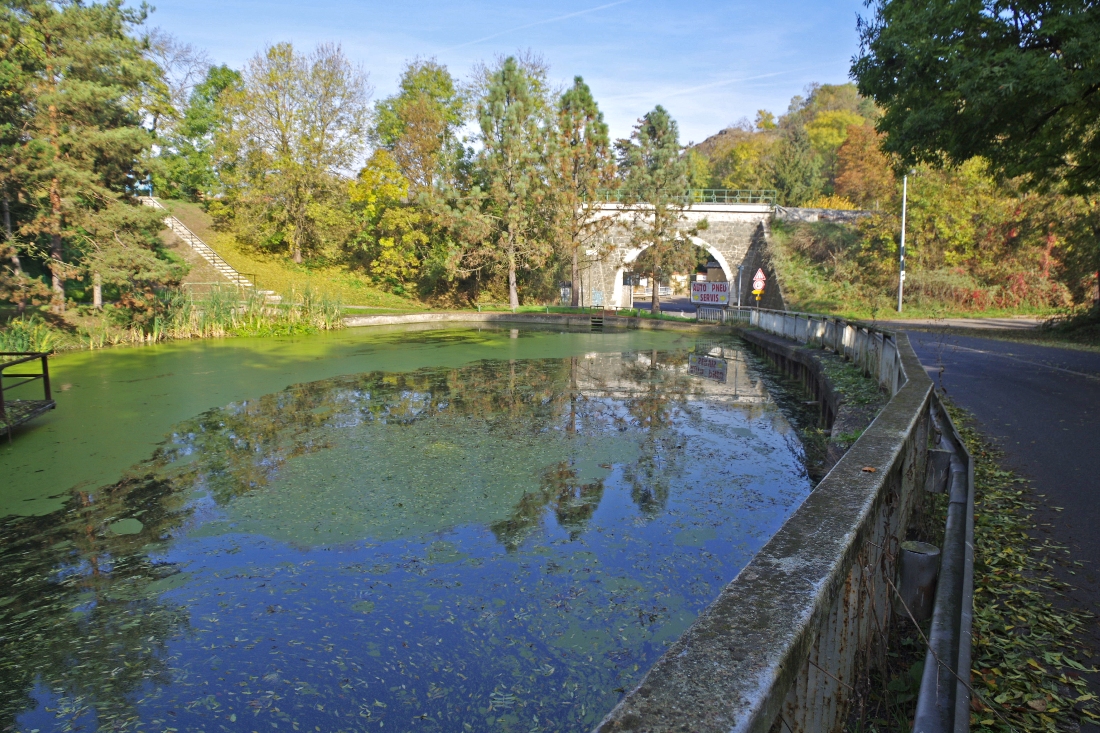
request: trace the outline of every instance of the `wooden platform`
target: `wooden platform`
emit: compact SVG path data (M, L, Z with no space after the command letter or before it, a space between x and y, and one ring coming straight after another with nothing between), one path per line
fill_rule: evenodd
M50 398L49 400L9 400L4 403L4 414L0 419L0 435L9 434L15 427L43 414L56 407L56 402Z

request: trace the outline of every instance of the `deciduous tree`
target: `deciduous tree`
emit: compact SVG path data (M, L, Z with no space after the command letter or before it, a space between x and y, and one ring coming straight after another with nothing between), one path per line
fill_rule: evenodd
M893 173L888 159L881 149L881 136L869 125L853 125L848 128L847 138L837 152L837 174L834 185L836 194L847 198L863 208L875 209L894 198L896 186Z
M463 154L458 133L465 120L466 103L447 68L433 60L417 60L408 65L402 75L399 93L380 101L375 106L375 118L371 133L372 142L388 151L409 184L412 197L429 190L436 184L450 184L453 178L453 167Z
M1100 192L1100 136L1097 132L1100 101L1100 6L1090 0L972 0L933 0L921 3L875 0L871 17L860 22L861 51L852 68L862 94L871 98L886 111L877 127L887 134L884 149L899 156L903 164L952 162L958 165L978 155L987 159L996 173L1008 178L1022 176L1033 186L1063 188L1072 193Z
M218 138L223 158L222 180L226 190L225 200L210 208L222 218L233 223L238 235L263 245L287 247L295 263L302 263L303 253L323 249L331 232L323 225L339 218L334 211L346 203L347 186L341 181L341 174L354 164L362 150L370 91L365 73L350 63L338 46L321 45L309 55L298 54L290 43L280 43L251 58L244 73L241 88L223 94L230 121Z
M213 194L219 186L213 151L216 135L224 129L227 122L225 106L220 103L221 95L227 90L239 89L242 78L240 73L224 65L209 67L203 79L193 87L181 118L175 121L160 137L162 149L156 160L153 176L155 190L173 197L195 199Z

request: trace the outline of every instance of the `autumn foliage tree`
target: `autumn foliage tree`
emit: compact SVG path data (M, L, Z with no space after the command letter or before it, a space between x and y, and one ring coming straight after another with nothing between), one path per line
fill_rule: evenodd
M865 209L878 209L896 196L896 184L889 160L881 150L881 135L868 125L850 125L847 130L847 136L837 153L837 171L835 181L835 192Z
M459 137L459 130L465 119L466 101L446 67L433 60L417 60L408 64L401 77L398 93L377 103L370 138L376 146L387 151L409 185L410 193L414 198L438 185L450 183L448 174L462 152Z
M219 134L221 179L225 196L210 208L243 239L259 246L288 250L294 262L301 263L304 255L337 245L341 237L334 236L348 221L339 211L346 201L346 186L339 173L353 164L363 149L370 91L365 73L351 63L337 45L319 45L311 54L299 54L290 43L279 43L250 59L239 88L229 89L222 95L229 120Z

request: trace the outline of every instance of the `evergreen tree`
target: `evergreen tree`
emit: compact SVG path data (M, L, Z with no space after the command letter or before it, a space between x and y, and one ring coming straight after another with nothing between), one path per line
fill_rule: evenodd
M559 241L571 262L572 306L579 306L579 251L608 230L614 219L600 216L599 189L608 187L613 183L614 167L607 127L588 86L577 75L572 86L559 99L553 149L553 172L560 218L555 227Z
M131 193L142 172L135 167L148 151L152 140L140 123L159 76L155 65L146 58L142 44L130 31L144 20L144 10L123 9L121 0L110 0L104 3L50 2L37 1L8 4L2 9L7 69L18 78L21 128L9 147L8 192L14 189L21 205L17 234L29 244L42 242L48 252L55 310L63 310L65 301L64 282L79 274L78 260L112 251L111 260L153 257L161 218L153 211L133 206Z
M822 172L822 160L813 148L808 132L800 125L795 125L784 131L784 137L775 156L771 162L771 171L780 204L786 206L798 206L813 198L822 191L824 183Z
M547 105L543 95L544 81L513 57L507 57L490 76L487 89L477 105L482 149L477 162L479 178L483 186L484 202L482 213L493 223L489 246L483 253L491 263L507 272L509 301L512 308L518 308L517 270L535 268L544 263L548 255L545 206L550 193L547 177L548 140Z
M659 283L677 270L694 269L694 245L689 238L697 231L682 229L687 199L689 168L678 138L678 126L663 107L658 106L643 117L635 127L629 140L618 140L617 150L622 180L623 201L633 211L632 246L644 249L635 264L636 271L649 277L653 282L652 303L653 313L660 311Z

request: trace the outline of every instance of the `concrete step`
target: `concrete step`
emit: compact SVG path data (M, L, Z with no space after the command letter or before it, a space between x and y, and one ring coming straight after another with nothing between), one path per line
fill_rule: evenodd
M241 287L251 289L255 287L253 283L242 277L240 273L217 254L217 252L203 241L174 216L169 215L165 219L165 223L169 229L214 267L216 271L232 283L236 284ZM142 204L164 210L163 206L156 199L149 197L138 197ZM269 302L278 302L282 299L271 291L260 291ZM270 300L277 297L279 300Z

